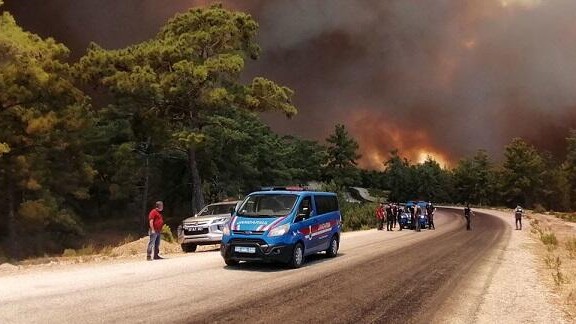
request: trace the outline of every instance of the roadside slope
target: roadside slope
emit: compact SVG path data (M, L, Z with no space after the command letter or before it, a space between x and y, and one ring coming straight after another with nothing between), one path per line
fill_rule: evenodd
M492 215L502 220L506 225L509 236L505 243L487 257L486 263L471 274L470 279L463 282L458 286L455 293L441 306L441 310L436 315L433 321L440 323L569 323L572 322L564 316L558 306L554 304L555 296L543 283L537 272L538 261L528 246L534 243L529 234L529 225L525 223L522 231L515 230L513 214L492 210L477 209L474 211Z

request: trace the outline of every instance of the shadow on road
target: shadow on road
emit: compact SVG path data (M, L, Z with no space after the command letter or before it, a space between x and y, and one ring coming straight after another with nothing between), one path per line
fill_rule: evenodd
M265 272L269 272L294 271L299 269L292 269L285 264L277 262L276 263L258 262L242 262L235 266L225 266L224 269L234 271L246 271ZM325 254L316 254L307 256L302 268L331 261L334 258L327 258ZM335 257L338 258L344 256L345 254L340 253Z

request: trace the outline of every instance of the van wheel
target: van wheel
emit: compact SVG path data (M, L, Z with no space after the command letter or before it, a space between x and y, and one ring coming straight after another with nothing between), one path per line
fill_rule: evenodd
M294 247L291 261L289 262L289 266L294 269L299 268L303 265L304 257L304 251L303 247L301 243L297 243Z
M226 265L229 266L235 266L239 264L239 261L231 259L224 259Z
M326 251L326 255L331 258L336 257L339 247L339 241L336 235L331 238L331 240L330 245Z
M195 244L191 244L187 243L189 244L181 244L181 249L182 247L183 252L187 253L191 252L195 252L197 248L197 245Z

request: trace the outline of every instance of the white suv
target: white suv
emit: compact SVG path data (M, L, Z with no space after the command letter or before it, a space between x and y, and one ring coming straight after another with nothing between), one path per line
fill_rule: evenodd
M195 252L198 245L208 245L220 243L222 238L222 231L226 223L230 220L232 212L235 210L239 201L229 201L211 204L206 206L195 216L184 219L182 223L178 228L178 239L184 252Z

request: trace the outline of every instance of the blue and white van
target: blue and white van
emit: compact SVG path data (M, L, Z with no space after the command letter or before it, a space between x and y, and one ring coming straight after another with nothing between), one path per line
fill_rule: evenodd
M241 261L277 261L286 263L295 268L302 266L305 256L324 251L328 257L336 257L339 247L342 222L336 193L307 191L282 190L280 191L259 191L249 194L234 213L229 223L224 227L221 245L221 253L226 264L230 266L236 265Z

